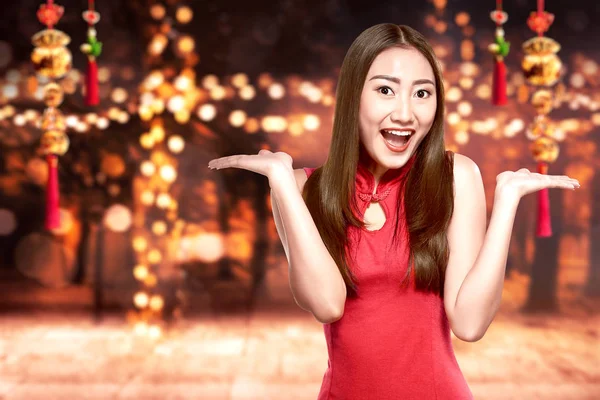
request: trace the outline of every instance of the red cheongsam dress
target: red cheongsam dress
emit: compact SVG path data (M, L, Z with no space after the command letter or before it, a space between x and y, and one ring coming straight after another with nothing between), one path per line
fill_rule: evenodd
M474 399L456 360L451 341L451 330L440 295L415 291L414 274L410 276L410 285L400 285L408 266L409 252L404 215L396 213L397 198L402 195L400 185L415 161L413 156L404 167L387 171L381 179L374 194L375 178L361 161L357 166L356 193L361 220L370 202L379 201L386 216L384 226L374 231L349 226L348 259L359 288L357 298L347 298L342 318L330 324L323 324L328 351L328 364L317 400L459 400ZM392 247L393 222L400 217L401 235L397 245ZM308 177L315 168L304 168Z

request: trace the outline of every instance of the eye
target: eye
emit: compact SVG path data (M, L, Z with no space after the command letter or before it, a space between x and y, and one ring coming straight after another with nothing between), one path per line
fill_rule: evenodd
M427 98L432 95L430 91L423 89L421 89L416 92L418 98L424 99Z
M387 86L382 86L378 88L377 87L377 92L378 91L383 94L387 96L391 94L393 95L393 92L391 88Z

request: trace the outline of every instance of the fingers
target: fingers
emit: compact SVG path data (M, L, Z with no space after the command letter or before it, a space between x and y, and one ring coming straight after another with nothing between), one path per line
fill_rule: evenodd
M515 180L515 184L523 189L522 193L526 194L536 192L540 190L552 188L575 190L581 186L578 181L567 176L555 176L536 173L532 173L528 176L521 175L520 179Z
M580 184L578 180L566 177L567 178L562 180L565 181L572 185L576 188L579 188L580 186Z
M254 155L247 155L243 154L241 155L235 155L217 158L209 161L208 167L212 169L217 169L229 167L241 167L240 161L241 163L246 159ZM261 149L258 153L258 155L268 154L272 154L272 152L266 149Z
M281 155L285 156L290 165L292 161L291 158L287 153L281 152L274 153L266 149L261 149L258 154L248 155L244 154L228 156L210 160L207 167L211 169L236 168L244 169L264 175L268 176L274 165L281 162Z
M533 173L529 173L530 176L534 178L538 186L542 188L567 188L572 189L579 188L580 184L578 180L571 178L566 175L552 175L542 174L535 172ZM527 171L526 169L522 169L516 172L523 171Z
M263 175L268 176L273 160L271 160L266 156L266 152L261 154L247 155L244 154L229 156L211 160L208 165L209 168L218 170L226 168L238 168L243 169Z
M548 176L545 186L551 188L564 188L573 190L580 187L580 183L575 179L570 178L567 176Z
M576 179L570 178L569 176L565 175L557 175L553 176L547 176L554 182L558 182L565 183L569 185L571 185L576 188L580 188L580 182Z
M550 187L555 188L561 188L574 190L576 187L574 184L567 181L555 181L551 183Z
M208 167L211 169L218 169L232 167L241 167L241 161L245 158L251 156L245 155L234 155L232 156L223 157L209 161Z

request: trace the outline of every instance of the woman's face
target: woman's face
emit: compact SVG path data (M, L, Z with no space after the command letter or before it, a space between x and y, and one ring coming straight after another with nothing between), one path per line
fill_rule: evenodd
M362 90L359 113L360 139L369 155L377 163L373 166L373 171L378 177L388 169L400 168L408 161L429 131L433 123L437 106L435 80L433 70L427 59L417 50L413 48L392 47L385 50L376 57L369 70Z

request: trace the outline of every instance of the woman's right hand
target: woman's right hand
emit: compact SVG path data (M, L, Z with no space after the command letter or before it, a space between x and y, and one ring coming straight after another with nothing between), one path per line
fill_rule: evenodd
M212 169L235 168L239 168L248 170L266 176L271 183L275 179L279 179L287 174L293 175L293 161L291 156L284 152L278 152L274 153L268 150L261 150L255 155L235 155L214 159L209 161L208 167Z

